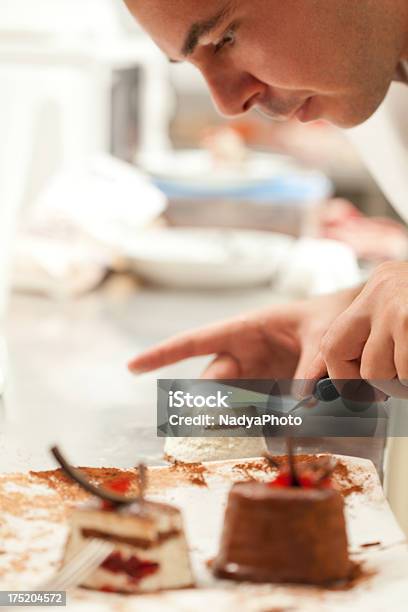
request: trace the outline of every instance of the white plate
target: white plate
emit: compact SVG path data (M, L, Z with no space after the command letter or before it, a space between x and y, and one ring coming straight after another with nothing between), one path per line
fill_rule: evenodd
M346 496L346 518L350 548L354 558L363 562L366 570L373 574L346 591L326 590L311 586L238 584L213 578L206 564L217 552L226 498L232 482L254 478L262 480L268 478L258 459L250 460L211 462L203 464L202 486L197 485L197 475L183 468L166 467L148 468L148 497L176 505L182 510L198 588L165 592L143 596L122 596L77 589L68 593L68 609L77 612L96 610L107 612L207 612L211 609L215 612L263 612L270 610L313 612L361 612L406 611L408 598L408 552L405 538L386 501L374 467L370 461L349 457L338 457L350 473L345 482L335 476L335 481L343 490L355 485L361 490ZM48 479L36 478L33 474L0 474L2 549L0 560L0 589L31 589L54 574L62 556L68 531L68 514L76 497L75 486L58 482L48 472Z
M150 282L169 287L211 289L249 287L270 283L294 242L290 237L267 232L215 229L168 228L145 230L139 233L132 232L125 229L110 228L103 236L104 242L115 248L127 257L133 270L142 277Z

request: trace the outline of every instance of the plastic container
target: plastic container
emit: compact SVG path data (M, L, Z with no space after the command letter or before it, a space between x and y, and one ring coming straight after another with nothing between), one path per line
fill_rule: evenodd
M298 237L303 236L316 237L318 224L317 210L323 200L330 196L332 191L330 182L322 175L278 177L269 183L240 192L199 194L183 189L178 190L164 181L155 181L156 185L166 194L169 200L169 205L165 216L170 225L181 226L222 227L273 231Z
M245 161L236 165L216 167L210 157L203 151L174 151L165 158L146 160L145 168L150 174L154 182L165 194L170 202L165 216L171 225L180 226L221 227L266 230L284 233L294 236L317 236L317 209L320 203L332 195L333 190L331 181L322 173L305 170L288 158L266 153L251 152Z

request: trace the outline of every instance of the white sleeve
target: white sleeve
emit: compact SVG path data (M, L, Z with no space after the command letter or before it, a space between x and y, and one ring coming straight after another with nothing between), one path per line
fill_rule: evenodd
M368 168L386 197L400 215L408 224L408 86L398 83L393 83L386 99L374 115L362 125L347 131L347 135L357 148Z

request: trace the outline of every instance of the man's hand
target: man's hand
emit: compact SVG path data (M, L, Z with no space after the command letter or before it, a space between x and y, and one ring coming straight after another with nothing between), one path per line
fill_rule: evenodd
M331 324L350 304L360 289L351 289L331 295L285 305L276 306L176 336L150 349L129 362L129 369L135 373L147 372L190 357L215 354L215 358L201 376L212 379L244 378L251 379L279 378L284 379L303 378L319 351L322 338Z
M172 338L156 346L135 358L129 364L129 369L133 372L138 373L150 371L190 357L215 354L215 357L202 375L203 378L215 379L236 378L267 378L274 377L289 378L294 375L300 348L296 337L297 319L296 309L289 313L280 308L275 308L270 310L257 312L187 332Z
M372 382L374 386L391 395L407 397L408 389L404 389L403 385L408 386L408 263L386 263L378 267L361 292L346 310L336 318L322 339L319 353L312 364L304 373L304 378L315 379L327 374L333 379L362 379Z

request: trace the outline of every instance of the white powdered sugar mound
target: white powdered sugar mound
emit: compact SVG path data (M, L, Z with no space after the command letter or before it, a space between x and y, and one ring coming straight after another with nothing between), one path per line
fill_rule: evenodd
M198 437L194 438L178 437L166 438L164 450L166 459L187 462L197 462L245 458L262 456L267 449L264 437Z

